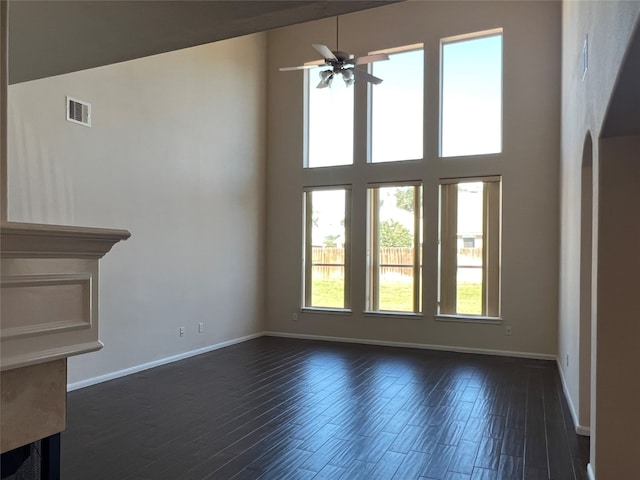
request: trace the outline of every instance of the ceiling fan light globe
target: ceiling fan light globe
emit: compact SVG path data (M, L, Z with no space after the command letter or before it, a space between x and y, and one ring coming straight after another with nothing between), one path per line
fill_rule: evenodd
M330 87L334 76L332 71L330 70L325 70L327 71L320 72L321 80L318 84L316 88L320 88L319 89L323 88Z
M354 75L352 70L350 69L344 69L342 72L344 82L347 87L353 85L354 83Z

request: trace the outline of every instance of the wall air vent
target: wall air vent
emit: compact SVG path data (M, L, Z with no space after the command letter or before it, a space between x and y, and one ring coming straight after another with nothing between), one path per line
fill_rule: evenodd
M67 120L71 122L86 126L91 128L91 104L66 96L66 104Z

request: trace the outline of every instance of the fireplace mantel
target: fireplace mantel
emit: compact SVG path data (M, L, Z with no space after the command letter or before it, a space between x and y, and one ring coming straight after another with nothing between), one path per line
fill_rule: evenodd
M0 228L1 269L2 275L1 291L2 299L0 333L1 346L0 355L0 369L4 370L26 366L97 350L102 347L98 335L98 260L111 250L114 244L129 237L130 233L125 230L119 230L6 222Z
M6 222L0 224L1 271L0 350L0 368L2 376L0 451L4 452L64 430L66 402L66 359L71 356L98 350L103 346L98 337L98 261L118 242L130 237L129 231L108 229Z
M103 257L118 242L129 238L131 234L126 230L40 224L13 222L2 222L0 229L0 247L3 258L91 258L98 259Z

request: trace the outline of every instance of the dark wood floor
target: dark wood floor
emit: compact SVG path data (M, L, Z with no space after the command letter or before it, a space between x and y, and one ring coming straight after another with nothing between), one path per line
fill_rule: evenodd
M344 479L443 479L447 480L532 479L585 479L589 440L575 435L554 362L430 351L264 337L74 392L68 394L68 427L62 436L62 479L81 480Z

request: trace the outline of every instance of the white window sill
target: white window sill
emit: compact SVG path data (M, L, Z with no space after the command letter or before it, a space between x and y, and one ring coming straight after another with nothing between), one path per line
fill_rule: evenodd
M398 312L386 311L364 311L363 314L367 317L393 318L401 318L413 320L421 320L424 316L420 313Z
M502 324L504 320L500 317L492 317L472 315L449 315L442 314L434 316L435 321L450 322L472 323L487 324Z
M349 309L325 308L315 307L305 307L300 310L302 314L303 313L316 314L321 314L340 315L345 316L352 315L352 311Z

